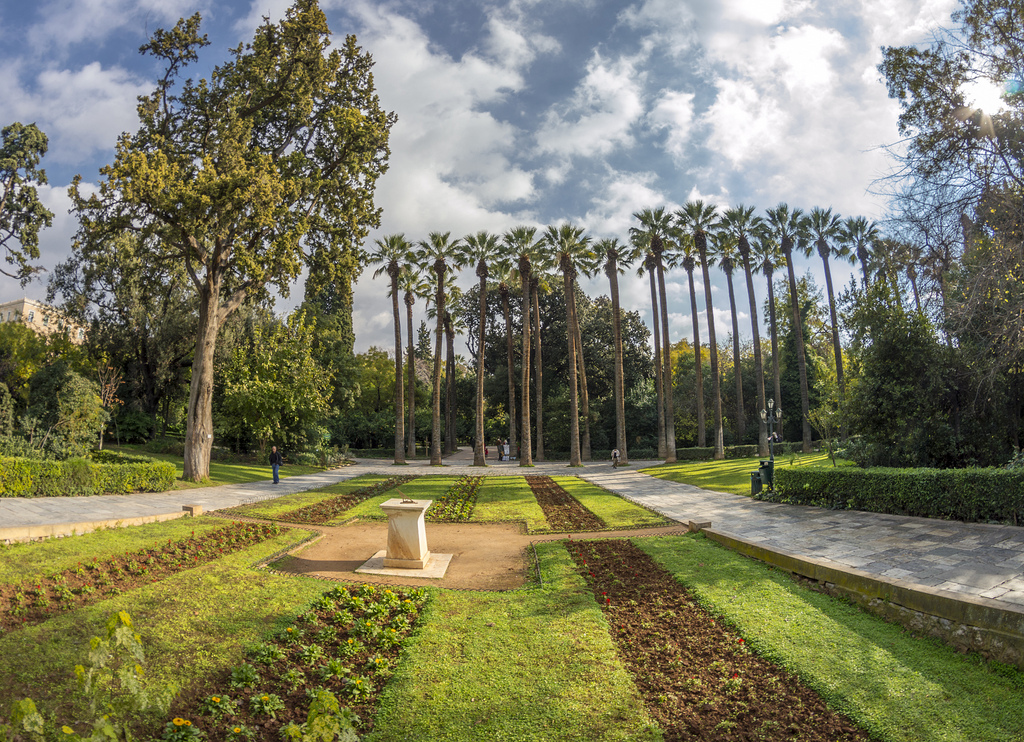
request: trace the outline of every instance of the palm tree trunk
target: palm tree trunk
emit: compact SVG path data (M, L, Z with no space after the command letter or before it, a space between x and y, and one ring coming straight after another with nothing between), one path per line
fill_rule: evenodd
M738 317L736 309L732 271L728 271L727 276L727 281L732 319L733 339L734 370L736 389L736 433L737 437L736 444L741 445L745 443L745 416L743 394L738 323Z
M442 262L440 265L436 264L434 269L437 276L437 286L435 300L436 319L434 361L432 379L432 414L430 462L431 466L442 466L441 433L441 367L443 332L443 325L445 297L444 290L444 277L445 267Z
M521 411L522 417L520 437L520 449L519 458L521 467L528 467L533 466L532 458L530 394L531 316L530 285L530 273L528 264L524 267L521 262L520 269L522 292L522 348L521 371Z
M535 461L544 461L543 410L542 361L542 345L539 302L539 281L534 275L531 279L531 299L533 308L534 328L533 326L535 377L535 418L534 423L536 435L535 448Z
M659 320L658 297L656 283L656 278L653 267L648 265L648 273L650 282L652 305L652 332L654 340L654 362L656 393L656 401L658 413L658 458L666 458L667 452L663 392L662 362Z
M803 453L810 453L812 448L811 443L812 434L809 419L809 394L806 365L802 323L797 290L797 283L792 258L792 241L784 237L782 244L782 248L787 261L793 319L793 330L795 334L799 376L800 382Z
M757 396L757 410L766 409L766 402L762 359L756 301L753 283L752 269L750 263L749 248L742 253L752 326ZM763 457L769 455L766 423L757 415L759 426L758 444L759 456ZM744 242L746 237L741 238Z
M445 329L446 345L446 361L445 384L446 389L445 416L445 454L453 454L457 449L456 437L454 392L455 376L454 337L451 315L446 311Z
M700 341L699 324L699 317L696 299L692 267L687 270L688 276L694 343L695 363L697 430L697 447L706 447L706 433L703 386L702 350Z
M669 340L669 334L667 304L667 296L662 261L659 253L657 260L657 268L663 341L662 345L663 361L664 370L662 376L662 384L665 407L665 442L666 446L665 457L666 463L673 463L677 460L676 451L674 405L674 377L671 360L671 344Z
M583 426L581 445L581 457L583 461L591 461L590 419L589 396L582 342L581 330L578 320L578 311L574 291L572 297L572 315L577 318L575 323L576 327L575 334L581 398Z
M413 340L413 306L414 298L410 292L405 295L405 303L407 308L408 346L407 372L408 398L407 450L408 459L414 459L416 455L415 418L416 384L415 361L415 346Z
M724 459L724 445L720 378L711 286L706 250L706 237L702 234L697 234L694 239L697 243L701 262L709 336L709 348L712 378L715 432L714 459L719 460Z
M613 260L606 272L609 277L611 298L613 314L613 336L615 359L614 389L616 417L616 447L619 451L619 464L628 464L627 444L625 426L624 393L624 371L619 292L617 277L618 266Z
M511 315L508 290L506 286L502 291L502 297L506 331L507 359L508 393L509 437L510 450L515 450L516 444L516 417L514 363L514 351L512 335Z
M563 284L568 323L567 339L570 401L569 419L570 433L570 457L569 466L581 466L579 430L579 411L577 393L577 377L575 353L575 326L576 320L572 310L571 298L573 289L572 266L563 266Z
M480 304L476 396L476 414L474 440L474 466L486 466L484 432L484 355L486 334L485 330L487 297L487 265L482 259L477 266L477 273L480 279Z
M778 344L776 313L773 282L773 273L770 269L765 271L767 280L771 344L772 348L772 362L774 386L774 399L779 406L782 402ZM784 432L783 428L785 419L777 419L777 431L779 438L784 438Z
M405 408L403 394L404 388L401 327L401 314L399 306L398 266L397 261L389 271L391 278L394 324L395 348L395 391L394 395L395 423L394 450L394 464L405 464L405 439L404 422Z

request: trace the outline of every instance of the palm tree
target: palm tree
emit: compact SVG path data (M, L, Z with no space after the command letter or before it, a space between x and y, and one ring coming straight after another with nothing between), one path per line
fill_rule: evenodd
M533 352L534 362L535 394L535 418L534 422L536 435L535 446L535 460L541 461L545 460L544 445L543 420L543 385L542 362L542 344L539 296L542 291L546 293L550 291L548 284L549 271L546 262L544 266L534 265L531 278L531 298L533 310L533 329L532 333L534 342Z
M787 264L793 321L793 331L795 336L800 384L803 453L811 453L811 428L809 418L809 394L803 333L803 326L801 318L797 285L793 260L793 248L803 244L807 237L807 218L800 209L790 209L787 204L781 203L774 208L767 211L769 225L774 237L778 240Z
M592 459L591 446L591 433L590 426L591 422L588 385L581 327L579 320L575 289L571 297L573 315L576 319L575 343L577 352L576 357L579 377L581 408L583 427L581 442L581 457L584 462ZM582 255L576 262L577 271L589 278L600 269L599 259L596 253L592 252L587 256Z
M413 325L413 306L417 297L426 297L429 290L429 283L422 278L421 269L413 263L407 261L400 274L400 285L404 293L403 300L406 306L408 335L407 358L407 379L408 413L406 429L407 439L406 444L407 458L415 458L416 445L415 426L416 379L415 356L415 347ZM411 254L407 252L406 259Z
M616 238L602 240L596 244L596 253L604 258L604 271L609 280L613 317L613 335L615 362L614 379L614 391L616 415L616 447L619 451L619 462L628 465L627 443L625 427L623 351L621 333L621 318L618 281L618 274L623 271L620 266L624 263L628 264L631 257L628 250L624 251Z
M751 261L751 246L749 241L762 227L763 221L760 217L754 216L754 207L739 205L726 211L723 220L723 226L731 231L737 240L737 248L743 264L748 295L752 328L753 350L754 354L758 410L767 409L764 382L764 377L756 299L753 284L753 267ZM759 456L767 456L769 452L766 423L758 417L759 427Z
M375 278L386 272L390 278L391 284L390 294L392 299L394 323L395 351L395 382L394 401L395 413L394 464L405 464L404 397L401 319L399 305L399 277L402 270L402 262L408 253L410 246L403 234L392 234L375 240L375 249L368 253L367 260L370 264L380 266L373 274Z
M463 295L461 289L453 284L448 290L444 319L443 323L444 327L446 347L445 394L444 454L451 454L457 451L455 392L456 371L457 367L454 346L454 340L456 333L465 329L463 324L457 317L452 315L449 307L461 302ZM469 261L463 255L464 265Z
M510 306L510 298L511 288L517 275L505 261L498 262L498 288L502 303L506 334L508 393L509 439L510 450L515 450L517 437L516 432L516 414L514 362L514 351L512 335L512 324Z
M785 265L785 259L778 244L763 223L756 233L753 248L753 257L755 265L755 269L765 275L767 281L769 314L769 324L772 353L772 367L774 386L774 399L781 403L781 385L779 363L778 341L773 278L774 272ZM777 425L779 437L784 435L783 426L784 420L779 419ZM768 409L765 405L759 409Z
M541 242L536 239L536 228L527 226L517 226L505 233L502 241L516 262L512 269L517 271L520 278L522 306L521 311L522 323L521 390L520 467L533 466L530 413L530 390L531 320L530 283L533 264L541 259Z
M707 235L717 225L717 208L700 200L687 202L675 215L678 227L690 232L697 250L701 265L707 314L715 422L715 447L714 458L719 460L724 459L724 440L722 422L722 412L720 379L711 287L707 249Z
M738 256L737 239L729 230L721 229L711 234L710 247L709 251L713 258L712 262L717 262L727 277L732 324L734 373L736 389L736 419L735 432L737 445L744 443L746 433L739 338L738 314L736 310L733 277Z
M460 240L451 240L451 232L431 232L427 240L419 242L416 251L417 261L424 270L432 270L434 274L434 311L436 318L434 364L432 379L432 421L430 463L433 467L442 465L441 436L441 346L444 329L443 324L446 310L445 275L451 269L458 269L463 263L462 244Z
M693 333L693 344L695 356L695 365L697 428L697 447L706 447L705 412L704 407L703 384L702 350L700 340L699 319L693 275L699 256L691 234L682 230L676 226L676 242L679 247L680 263L686 272L688 277Z
M652 310L652 332L654 344L654 363L658 434L658 458L665 458L667 454L666 427L664 397L664 387L662 375L660 318L656 273L656 260L650 249L648 234L635 233L630 235L634 254L643 256L637 271L637 276L648 275L650 286Z
M568 324L567 336L570 401L569 421L570 425L570 466L581 466L579 419L578 383L576 351L579 328L578 318L575 310L574 287L578 264L588 264L596 257L589 247L590 238L583 235L583 228L575 226L570 223L565 223L557 227L551 225L546 230L544 240L550 248L562 274Z
M875 244L881 235L875 222L869 222L865 217L859 216L857 217L847 217L842 223L842 241L848 245L854 252L861 265L864 278L865 291L870 283L869 277L873 266L873 253Z
M470 259L476 262L476 274L479 279L480 304L478 356L477 361L476 408L474 458L474 466L486 466L484 443L484 359L488 262L498 255L499 237L484 231L464 237Z
M838 214L833 215L831 208L825 210L814 206L808 217L809 239L804 249L805 255L810 256L811 248L811 239L823 263L829 304L832 337L836 368L836 377L841 401L845 396L845 378L830 266L830 256L852 261L852 251L848 243L843 238L843 224ZM845 438L845 426L842 438Z
M659 291L662 332L662 358L657 361L663 365L662 379L665 410L665 457L668 464L676 461L676 455L673 370L671 360L671 344L669 340L667 298L664 273L664 267L666 260L666 249L671 243L673 232L673 221L671 215L666 213L664 207L654 209L646 209L633 213L633 218L640 222L641 228L631 228L631 232L643 232L648 236L650 249L653 256Z

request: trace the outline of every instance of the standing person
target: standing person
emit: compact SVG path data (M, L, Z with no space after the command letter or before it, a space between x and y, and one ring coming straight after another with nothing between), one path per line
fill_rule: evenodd
M617 468L619 462L620 456L620 451L616 448L612 450L611 455L613 466L613 468Z
M272 450L269 459L269 463L271 464L273 473L273 484L279 484L279 469L283 462L283 458L276 446L272 446Z

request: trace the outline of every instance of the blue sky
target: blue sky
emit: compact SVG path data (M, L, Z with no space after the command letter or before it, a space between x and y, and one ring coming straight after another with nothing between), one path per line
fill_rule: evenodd
M569 219L597 238L627 236L633 212L646 207L677 208L690 198L768 208L782 201L807 210L817 205L848 215L883 218L885 202L869 191L891 166L879 146L897 141L897 103L888 99L877 69L883 45L926 44L955 8L954 0L634 0L444 0L320 0L337 38L352 32L375 59L375 80L382 105L400 117L392 133L390 171L378 184L377 200L384 210L381 234L401 232L414 241L437 229L462 235L483 229L502 231L521 222L541 226ZM42 196L58 217L41 238L44 266L51 267L67 256L75 226L65 189L76 173L91 183L111 157L118 132L136 129L135 97L152 89L158 70L136 51L154 30L199 11L211 41L192 75L226 59L226 49L248 39L263 14L278 19L289 3L284 0L41 0L0 5L0 122L36 122L51 138L44 164L51 183ZM383 286L365 274L358 284L355 316L358 350L392 342L390 305ZM692 327L684 272L669 278L672 340L690 336ZM711 271L719 338L729 332L725 278ZM623 288L624 305L650 315L646 284L629 278ZM0 300L46 293L40 282L23 289L10 280L0 283ZM584 287L593 295L608 292L605 282L595 279ZM820 281L820 260L799 262ZM835 281L845 283L853 269L839 267ZM749 335L749 317L742 315L741 334ZM740 284L736 302L748 305Z

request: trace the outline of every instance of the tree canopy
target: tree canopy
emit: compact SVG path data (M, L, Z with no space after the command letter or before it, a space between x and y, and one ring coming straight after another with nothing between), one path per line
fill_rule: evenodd
M5 261L11 268L7 270L0 268L0 273L19 280L24 284L40 269L29 261L39 258L38 237L40 229L51 226L53 215L39 200L37 186L47 184L46 172L38 166L48 147L47 136L34 124L11 123L0 132L0 233L0 243Z

